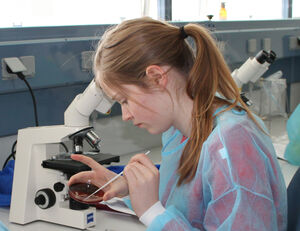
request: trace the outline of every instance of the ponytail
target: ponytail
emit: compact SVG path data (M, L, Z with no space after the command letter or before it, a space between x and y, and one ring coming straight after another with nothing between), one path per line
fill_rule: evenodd
M178 170L179 176L178 186L185 182L190 182L195 175L198 165L203 144L213 130L214 110L213 105L227 104L229 106L219 113L229 110L235 107L242 108L247 111L250 118L256 122L253 116L240 97L239 90L232 77L229 69L214 40L206 29L199 25L193 24L187 24L184 28L185 33L194 39L196 50L194 63L188 75L186 91L190 98L193 99L192 126L191 134L181 157ZM217 92L222 98L216 97Z

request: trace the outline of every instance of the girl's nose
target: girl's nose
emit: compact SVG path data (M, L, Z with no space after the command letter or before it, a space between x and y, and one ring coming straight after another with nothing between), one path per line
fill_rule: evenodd
M132 120L133 117L129 111L126 107L127 106L121 106L122 114L122 119L123 121L127 121Z

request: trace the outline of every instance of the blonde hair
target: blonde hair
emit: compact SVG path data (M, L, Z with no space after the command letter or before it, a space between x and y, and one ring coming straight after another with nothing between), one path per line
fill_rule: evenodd
M241 107L248 112L249 117L256 122L253 116L240 97L239 90L231 76L230 71L222 55L218 49L214 40L205 28L197 24L188 24L184 26L184 31L189 37L193 38L196 48L194 53L187 41L182 36L182 31L176 26L146 17L126 21L106 31L100 41L95 55L94 64L94 73L101 73L101 80L108 86L119 90L126 94L122 89L122 84L134 84L146 90L150 90L150 84L146 81L145 74L146 68L151 65L168 65L184 74L187 82L186 91L189 97L193 100L192 125L192 129L191 134L182 154L178 168L179 179L178 185L189 182L193 179L197 168L203 143L207 139L213 128L213 122L214 104L227 104L228 107L222 111L230 110L235 107ZM224 99L215 96L217 91Z

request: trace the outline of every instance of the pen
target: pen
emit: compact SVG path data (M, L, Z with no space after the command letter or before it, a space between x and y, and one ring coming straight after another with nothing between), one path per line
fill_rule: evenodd
M123 171L120 172L120 173L115 176L110 180L98 189L91 194L85 198L84 197L83 201L86 200L101 190L114 181L118 178L123 174ZM146 153L145 151L145 155L147 155L151 152L150 151L149 149Z

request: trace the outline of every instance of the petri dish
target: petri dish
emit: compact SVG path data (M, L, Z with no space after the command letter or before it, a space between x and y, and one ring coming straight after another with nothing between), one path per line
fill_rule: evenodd
M74 184L69 187L69 197L81 203L90 204L97 204L103 200L103 198L104 192L101 190L94 195L85 200L86 196L87 197L98 189L98 187L92 184L88 183L78 183Z

